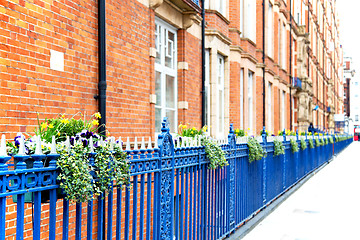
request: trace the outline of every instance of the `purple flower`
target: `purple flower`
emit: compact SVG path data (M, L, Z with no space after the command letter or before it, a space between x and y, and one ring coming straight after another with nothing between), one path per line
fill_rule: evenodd
M82 142L82 143L85 148L88 144L88 140L84 138L83 137Z

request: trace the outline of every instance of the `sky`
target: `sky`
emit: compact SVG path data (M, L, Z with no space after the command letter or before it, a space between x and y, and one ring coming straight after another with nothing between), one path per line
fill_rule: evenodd
M353 66L358 76L360 75L360 43L359 39L360 35L360 0L336 0L338 17L339 17L340 41L343 47L344 52L344 56L352 57L353 62Z

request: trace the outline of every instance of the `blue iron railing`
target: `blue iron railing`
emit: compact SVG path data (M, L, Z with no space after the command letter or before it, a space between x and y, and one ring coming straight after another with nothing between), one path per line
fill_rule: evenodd
M184 146L175 145L169 130L167 121L164 121L158 140L153 148L150 143L146 149L144 141L141 148L127 151L131 167L131 186L123 188L119 186L108 186L112 191L106 196L101 196L92 202L75 204L59 198L59 186L56 179L57 175L56 159L60 156L56 154L32 156L16 154L15 158L18 162L15 171L5 163L11 159L4 152L0 150L0 180L1 184L0 201L0 240L16 236L16 239L40 239L47 238L51 240L60 239L114 239L180 239L220 239L228 235L259 211L265 207L307 175L328 161L332 155L339 152L352 142L352 138L344 141L317 147L313 149L308 148L292 154L290 147L290 137L282 136L286 154L273 157L274 145L270 138L263 136L262 146L267 150L267 157L249 164L247 144L236 139L232 126L226 143L221 144L230 165L220 169L209 169L209 162L205 153L204 147L190 141L184 141ZM40 160L46 156L51 160L48 167L43 167ZM32 203L25 203L25 194L33 194ZM41 196L46 194L50 197L48 203L42 203ZM25 160L34 162L33 168L26 169ZM16 204L11 200L10 196L16 196ZM34 217L27 216L32 208ZM301 137L295 136L299 146ZM102 211L106 206L107 214ZM4 139L1 145L6 144ZM48 209L48 214L43 210Z

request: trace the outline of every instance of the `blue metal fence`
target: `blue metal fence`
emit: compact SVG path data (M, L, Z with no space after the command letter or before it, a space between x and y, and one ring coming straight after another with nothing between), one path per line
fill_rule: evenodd
M225 237L307 175L330 159L332 155L338 153L352 142L352 138L347 140L323 146L292 153L289 139L284 137L285 155L273 156L274 144L263 135L262 146L267 150L267 157L249 164L247 143L238 143L231 126L227 143L223 145L229 165L221 169L209 170L209 163L203 146L191 144L176 148L165 120L162 124L162 132L154 149L150 144L146 150L144 143L141 149L127 150L128 156L131 166L131 186L123 188L116 186L109 186L113 190L106 196L102 196L86 204L75 204L59 198L58 191L56 160L60 155L52 154L46 156L51 160L48 167L43 166L41 160L45 155L39 156L17 155L13 158L18 162L15 170L5 163L11 158L4 155L0 157L0 181L1 185L0 202L0 240L12 237L19 239L92 239L185 239L220 239ZM32 203L25 203L25 196L28 192L33 194ZM24 160L34 161L33 168L27 169ZM15 221L14 231L9 231L8 221ZM46 193L49 197L49 202L44 204L41 197ZM34 209L31 218L27 215L29 208ZM16 216L10 214L10 207L15 208ZM17 202L13 203L10 197L16 195ZM30 221L32 227L23 228ZM49 215L44 215L45 205ZM297 141L300 149L299 135Z

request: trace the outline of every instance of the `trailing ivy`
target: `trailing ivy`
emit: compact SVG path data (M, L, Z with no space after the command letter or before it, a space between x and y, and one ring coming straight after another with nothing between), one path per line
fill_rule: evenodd
M109 189L110 184L114 182L118 185L122 185L123 186L129 184L129 165L126 160L126 155L117 145L114 152L111 151L108 145L105 146L100 146L95 149L96 154L94 159L95 165L95 172L97 177L96 181L94 185L94 194L99 195L104 192L106 193Z
M320 144L321 146L325 146L325 140L322 138L320 142Z
M326 143L323 145L327 145L329 142L328 141L328 137L325 137L324 142Z
M126 153L122 152L119 147L115 147L115 151L110 151L109 146L99 146L95 148L94 166L90 166L89 148L80 142L76 142L69 151L63 146L59 149L60 156L57 162L60 172L57 179L60 181L60 188L62 188L66 194L66 199L78 202L86 202L91 200L102 193L106 194L109 190L110 184L114 182L119 186L123 186L129 184L129 165L126 159ZM93 171L96 174L92 174Z
M308 141L309 142L309 146L310 148L314 148L314 146L315 148L314 143L312 138L309 138Z
M274 156L279 156L277 155L285 154L285 148L282 142L283 141L280 141L276 139L274 141Z
M206 147L205 148L206 155L208 158L210 162L209 167L211 169L221 168L228 165L228 163L225 157L225 155L226 153L222 150L220 145L219 145L214 141L210 139L206 138L202 138L202 145Z
M291 149L292 153L298 152L299 151L299 147L297 141L294 139L290 139Z
M317 138L315 138L315 143L316 147L319 147L321 145L319 139Z
M69 151L64 147L60 150L60 156L56 163L60 170L60 172L57 179L60 180L60 187L65 191L67 200L72 200L78 202L85 202L93 199L93 184L94 180L91 174L92 169L89 163L88 155L84 149L84 145L80 143L76 143Z
M247 142L249 153L249 163L250 163L256 160L260 160L267 155L265 151L262 147L260 143L258 142L256 138L252 137L250 137Z
M300 144L301 149L304 150L307 148L307 144L305 140L303 139L301 139Z
M334 143L333 138L331 135L329 138L329 141L332 145Z

